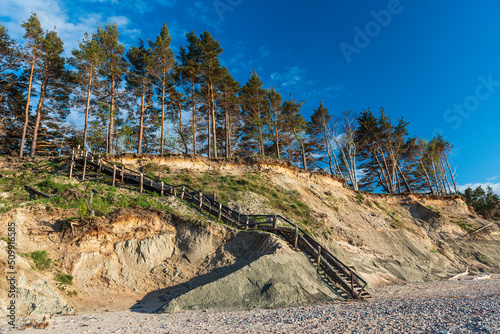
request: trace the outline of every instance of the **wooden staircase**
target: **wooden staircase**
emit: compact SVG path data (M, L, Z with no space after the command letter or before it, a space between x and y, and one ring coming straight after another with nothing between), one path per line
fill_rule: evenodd
M364 299L372 297L366 289L367 284L354 270L343 263L297 226L285 218L279 215L244 215L222 204L212 195L207 195L186 185L171 185L144 175L139 172L115 165L105 160L100 156L94 155L87 151L74 150L70 170L70 178L76 165L83 165L82 179L85 179L87 170L90 168L96 171L98 176L102 174L111 176L114 186L117 179L122 182L138 186L141 193L145 190L158 193L162 196L171 195L178 197L193 204L198 210L207 212L218 219L226 222L240 229L252 229L266 231L280 235L297 251L301 251L306 254L312 263L316 266L318 273L329 285L338 287L345 293L341 294L347 299Z

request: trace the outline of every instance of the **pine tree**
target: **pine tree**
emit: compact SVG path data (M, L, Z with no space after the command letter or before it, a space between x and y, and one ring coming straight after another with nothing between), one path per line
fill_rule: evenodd
M103 54L94 34L91 39L86 32L83 39L79 44L79 48L72 50L72 55L73 57L68 60L68 63L75 68L75 73L77 88L74 93L77 97L77 104L85 103L85 121L83 135L83 146L84 150L87 146L88 122L94 87L98 87L99 83L97 80L97 72L103 60Z
M22 86L23 82L22 77L17 74L20 68L21 55L18 48L16 41L11 39L6 28L0 24L0 148L0 154L10 154L14 148L18 147L17 139L18 129L20 118L20 107L23 102L22 93L23 88Z
M188 144L187 135L185 129L183 125L183 111L187 102L183 93L179 91L173 91L170 95L170 107L169 118L173 124L175 130L179 138L183 148L182 152L185 154L188 154Z
M22 25L25 31L24 37L25 41L25 51L24 49L25 62L29 67L29 77L25 110L25 118L23 130L21 138L19 156L23 158L26 135L28 127L30 106L33 80L35 72L35 66L40 59L42 51L43 35L43 30L38 19L37 15L33 13Z
M284 118L284 122L285 132L287 131L293 133L295 139L298 145L295 147L292 142L291 144L295 149L302 159L302 165L305 170L308 170L307 158L309 143L307 135L307 122L303 117L300 111L303 104L303 101L298 102L290 96L290 99L284 102L283 106ZM293 158L289 156L289 159L293 161Z
M126 77L128 91L132 94L133 97L140 99L139 116L139 127L138 136L137 153L141 155L143 142L144 117L147 110L152 104L152 94L153 96L152 85L153 79L148 70L153 68L149 52L145 48L143 42L139 39L139 46L130 48L127 53L127 57L131 65Z
M7 91L15 84L17 77L15 73L19 69L20 65L20 53L16 41L12 40L9 35L7 30L4 26L0 24L0 104L1 104Z
M198 42L197 36L192 32L186 35L189 43L187 49L181 46L178 58L179 60L179 68L175 71L178 73L176 83L177 86L183 89L188 100L187 102L191 109L191 122L192 134L193 154L197 156L198 150L197 132L198 118L197 116L198 112L198 102L200 98L199 84L200 82L200 62L199 51L196 45Z
M127 68L127 63L123 56L125 51L123 44L119 43L119 34L116 23L112 24L108 23L103 27L99 27L96 35L96 39L101 49L104 59L101 65L99 72L103 79L107 84L105 97L109 98L109 103L107 109L109 122L108 123L107 146L106 153L114 153L115 129L115 117L119 115L118 104L118 93L119 85Z
M308 127L309 136L311 137L311 142L314 143L313 149L317 156L324 156L325 152L328 157L328 164L331 175L335 175L335 170L334 161L332 157L334 155L328 134L329 132L329 126L332 116L328 114L328 110L321 102L318 108L314 110L314 112L311 116L311 120Z
M280 126L282 122L283 115L282 114L282 105L283 99L280 93L276 91L273 86L271 89L267 91L266 98L269 105L266 116L267 125L271 133L270 134L273 138L274 146L274 150L277 158L281 160L281 153L279 136L280 130Z
M241 89L241 93L240 93L245 129L244 145L247 145L250 150L257 148L259 156L264 156L265 152L264 146L265 126L265 116L269 107L266 98L267 93L265 89L263 89L263 83L257 74L254 69L249 80Z
M235 145L237 140L236 136L241 127L241 116L238 93L240 88L239 84L229 73L228 69L223 66L223 78L219 84L219 89L221 93L221 97L219 99L219 105L223 113L223 119L224 129L223 134L225 153L225 157L228 158L233 155Z
M166 24L164 23L159 34L156 39L155 42L149 41L149 52L150 60L147 71L154 79L154 84L157 89L161 106L161 124L160 147L160 154L164 154L165 138L164 140L165 130L165 109L167 97L167 92L171 86L169 83L169 75L175 64L174 56L170 46L171 38Z
M197 50L199 62L201 89L205 107L208 113L208 156L216 159L218 155L217 148L216 114L217 107L216 102L218 93L216 88L223 78L223 71L219 60L219 56L223 51L218 42L212 37L208 31L205 31L200 37L195 39L191 38ZM211 146L213 153L209 152Z
M46 135L50 129L53 133L53 137L59 136L61 131L59 124L69 115L69 96L71 92L72 79L69 72L65 67L65 60L62 54L64 51L62 41L54 30L46 33L42 41L42 50L39 63L35 71L35 77L39 84L39 98L36 111L36 118L33 130L31 145L30 156L35 157L37 150L37 143L39 131L41 128Z
M358 146L360 151L361 167L364 171L364 175L361 181L362 187L367 190L371 190L380 187L385 191L389 193L402 193L404 188L407 192L412 192L406 172L402 170L401 166L405 153L405 144L408 133L406 129L408 123L401 118L395 127L389 118L382 107L380 113L378 120L369 109L363 111L357 119L359 125L356 134L355 142Z

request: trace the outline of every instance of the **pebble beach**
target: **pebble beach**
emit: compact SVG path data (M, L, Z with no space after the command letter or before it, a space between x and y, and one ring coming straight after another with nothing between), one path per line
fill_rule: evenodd
M30 328L23 330L4 328L0 329L1 333L162 333L349 333L500 333L500 275L494 275L491 279L477 280L470 278L459 280L382 286L377 288L374 298L366 301L350 301L291 308L273 309L261 309L231 312L191 312L172 314L156 314L146 310L141 313L130 310L61 316L50 319L47 329L36 329Z

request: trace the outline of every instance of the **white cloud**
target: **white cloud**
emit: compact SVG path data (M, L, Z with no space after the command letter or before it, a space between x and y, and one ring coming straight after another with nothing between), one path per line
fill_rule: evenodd
M123 16L112 16L107 19L108 22L115 22L118 28L122 28L126 27L129 23L129 21L127 17Z
M69 56L72 49L76 48L86 32L90 35L97 31L97 24L101 25L105 22L116 22L121 35L134 44L141 33L141 30L132 26L132 22L128 17L115 15L107 16L103 12L95 13L85 13L79 10L75 7L68 8L68 4L60 0L12 0L8 1L0 1L0 10L7 19L3 23L8 29L12 38L21 41L24 34L24 30L20 25L27 20L32 13L37 13L39 19L43 29L48 31L55 29L58 35L64 41L65 56ZM120 1L120 6L130 7L141 13L144 11L136 6L148 6L147 1ZM174 5L176 1L166 1L162 6L167 6ZM114 3L114 0L96 1L101 2L107 2ZM109 13L113 11L112 6L109 6ZM149 4L149 8L154 7Z
M470 183L463 185L458 185L458 189L462 192L467 188L475 189L480 186L481 186L485 191L487 187L491 187L495 193L500 193L500 183L484 182L485 183L478 182L480 183ZM493 177L494 180L497 177Z
M288 68L287 72L281 74L276 72L270 76L272 82L282 87L289 87L294 86L300 83L307 72L303 69L302 69L297 66L292 67Z
M0 12L9 19L3 24L7 27L12 38L20 40L24 34L24 30L20 25L27 20L32 13L36 13L44 30L56 30L59 37L63 40L65 49L67 54L78 45L78 40L81 40L85 32L91 33L96 30L96 22L101 19L101 15L96 13L89 13L88 15L79 17L76 21L70 20L65 8L56 0L12 0L8 1L0 1Z

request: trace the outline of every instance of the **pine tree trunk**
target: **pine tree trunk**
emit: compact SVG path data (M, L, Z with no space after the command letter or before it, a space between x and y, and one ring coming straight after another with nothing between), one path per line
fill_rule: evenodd
M208 121L207 126L208 144L208 150L207 154L208 158L211 158L211 112L212 111L208 110Z
M141 100L141 109L140 116L139 135L137 151L138 154L141 154L142 150L143 130L144 116L145 106L144 108L145 96L145 88L143 84L143 86Z
M451 195L452 193L451 187L449 182L448 179L446 168L445 168L443 160L441 158L441 166L443 178L445 180L445 184L447 188L447 193Z
M279 145L278 129L277 120L277 115L276 108L273 108L274 120L274 127L275 137L275 141L277 156L278 159L281 159Z
M323 119L323 132L325 144L326 151L329 159L329 166L330 172L333 176L334 174L334 172L332 162L332 156L330 150L330 144L328 140L327 133L327 127Z
M444 154L445 159L448 170L455 190L456 195L457 194L459 194L458 188L456 184L454 176L451 170L449 162L447 158L447 154Z
M293 128L293 130L295 137L299 143L299 144L301 148L301 152L303 163L303 167L306 171L307 169L307 163L306 159L305 150L304 144L302 140L300 140L299 136L298 136L295 128Z
M211 95L211 99L210 104L211 104L212 120L213 143L213 156L216 160L218 156L217 153L217 144L215 115L215 105L214 96L213 85L211 85L210 88Z
M397 168L399 173L400 174L409 193L412 193L412 190L407 180L407 179L402 171L399 166L400 165L396 165Z
M391 193L391 189L388 177L387 177L383 167L380 161L376 152L372 152L372 153L375 157L380 169L380 175L381 173L384 181L384 185L388 192Z
M91 92L92 80L92 76L93 68L89 73L89 79L87 93L87 99L85 113L84 135L83 148L86 151L87 143L88 121L89 116L90 102Z
M183 130L182 119L182 102L180 101L178 102L179 116L179 128L181 139L183 143L184 149L184 154L188 155L188 146L186 140L184 136Z
M20 149L20 155L19 155L22 159L24 152L24 144L26 136L29 119L29 111L31 94L31 90L33 78L34 69L35 61L35 52L33 52L33 54L30 71L30 76L28 89L27 100L25 111L25 119L22 136L21 138Z
M162 111L161 126L161 131L160 150L160 154L164 154L164 136L165 128L164 130L165 122L165 85L166 85L165 81L162 81L162 107L161 113Z
M192 101L192 122L193 142L193 154L196 155L197 155L197 151L196 124L196 114L195 95L195 84L193 80L192 83L192 97L191 95Z
M435 159L431 158L431 167L432 167L434 183L435 183L437 191L437 194L441 195L442 193L441 185L440 185L434 160Z
M424 172L426 177L425 180L429 187L432 195L434 195L436 194L432 185L432 183L429 176L427 171L423 163L422 159L419 160L422 168Z
M226 158L230 158L231 146L230 129L228 128L230 127L229 122L229 117L228 106L226 106L224 115L225 117L225 135L226 139L225 152L225 156Z
M40 97L37 108L37 112L35 124L33 132L31 147L30 153L30 157L35 157L36 153L36 147L38 132L41 120L41 116L43 109L43 104L45 96L47 83L43 83L42 85Z
M108 135L108 144L107 153L112 154L113 154L114 150L113 144L114 134L114 120L115 98L115 79L116 78L112 77L111 84L111 96L110 115L110 119Z

